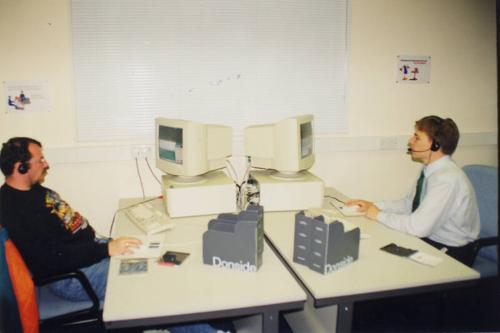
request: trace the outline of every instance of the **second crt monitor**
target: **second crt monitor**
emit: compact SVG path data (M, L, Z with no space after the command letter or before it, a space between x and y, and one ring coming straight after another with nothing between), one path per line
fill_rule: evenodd
M225 159L232 154L232 129L227 126L204 124L186 120L162 118L156 118L156 162L159 169L167 174L163 177L163 190L168 214L172 217L176 217L215 214L236 211L236 191L233 181L221 170L225 165Z
M313 146L313 115L304 115L285 119L275 124L254 125L245 128L245 154L251 158L251 164L253 167L277 170L283 176L298 176L298 172L309 169L314 164L315 158Z
M324 185L321 179L307 171L314 163L315 159L314 150L313 115L303 115L285 119L274 124L255 125L245 128L245 154L249 157L252 167L266 169L250 171L250 178L258 185L259 203L263 206L265 211L278 211L299 210L323 206Z

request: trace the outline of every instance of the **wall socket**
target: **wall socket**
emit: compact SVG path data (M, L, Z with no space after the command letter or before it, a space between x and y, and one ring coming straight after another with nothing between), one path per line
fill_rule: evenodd
M139 146L133 146L131 149L131 155L133 159L140 159L151 158L151 156L152 150L150 146L145 145L141 145Z

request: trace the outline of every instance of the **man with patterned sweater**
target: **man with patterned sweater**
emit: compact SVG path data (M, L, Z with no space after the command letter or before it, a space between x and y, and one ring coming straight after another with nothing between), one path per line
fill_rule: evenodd
M41 185L47 173L49 166L43 155L41 143L33 139L24 137L15 137L4 143L0 155L0 167L5 177L5 182L0 189L1 222L7 230L11 239L19 250L35 279L43 278L79 269L86 275L100 299L104 299L110 256L124 254L129 252L141 244L137 238L123 237L110 241L98 238L86 218L75 211L55 192ZM89 298L75 279L52 283L51 290L58 295L73 301L87 300Z

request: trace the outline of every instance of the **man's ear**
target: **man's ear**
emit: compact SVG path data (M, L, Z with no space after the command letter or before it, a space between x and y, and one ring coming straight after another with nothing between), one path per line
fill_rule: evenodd
M13 166L12 173L12 175L17 174L19 174L19 167L21 163L20 161L16 162L15 162Z

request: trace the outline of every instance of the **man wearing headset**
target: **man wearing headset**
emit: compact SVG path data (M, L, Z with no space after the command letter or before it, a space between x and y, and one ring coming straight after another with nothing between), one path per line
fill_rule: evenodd
M75 211L53 191L41 185L45 178L49 166L43 155L41 143L33 139L24 137L15 137L3 144L0 154L0 167L5 177L5 182L0 189L0 211L2 224L7 230L10 237L19 250L35 279L48 277L79 269L86 275L100 299L104 299L109 261L110 256L127 253L140 245L140 240L128 236L109 241L98 239L86 218ZM51 284L51 290L60 296L73 301L88 300L88 297L76 280L71 279Z
M129 253L140 245L140 240L130 237L122 237L112 240L98 239L86 218L75 211L53 191L41 185L45 178L49 166L43 155L41 143L31 138L23 137L14 137L3 144L0 154L0 167L5 177L5 182L0 188L0 220L18 249L35 279L47 277L79 269L88 279L100 300L104 300L110 256ZM77 280L71 279L50 284L50 289L59 296L73 301L89 300L87 295ZM223 322L168 326L170 333L210 333L221 332L216 328L232 329L232 323Z
M421 238L438 249L446 249L446 253L467 265L471 266L473 262L474 242L478 237L480 226L479 213L474 190L466 175L454 162L451 157L457 146L459 138L459 131L454 121L450 118L444 119L437 116L428 116L416 121L414 135L410 138L408 152L414 161L422 163L423 167L419 180L404 199L393 201L385 201L373 203L365 200L349 200L347 205L359 205L359 211L364 212L367 217L380 222L389 227Z

